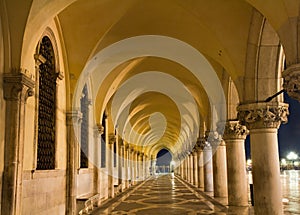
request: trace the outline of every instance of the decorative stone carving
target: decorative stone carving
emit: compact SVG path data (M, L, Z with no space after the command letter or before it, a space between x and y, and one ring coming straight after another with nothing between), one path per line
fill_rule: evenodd
M216 147L220 144L221 140L221 137L217 131L206 131L205 133L207 141L206 144L209 143L210 145L211 146Z
M284 103L276 102L260 102L258 103L244 104L239 106L237 109L238 111L238 118L241 124L246 126L249 130L253 129L268 128L279 128L280 124L283 123L287 123L288 119L289 112L288 108L288 104Z
M66 113L66 122L68 126L75 124L77 125L81 123L82 117L82 113L79 111L73 110L75 111L70 111Z
M290 65L285 71L283 71L282 75L284 79L284 82L283 87L290 97L299 101L300 101L300 64Z
M26 103L28 97L33 96L34 81L26 75L20 71L17 73L18 72L10 73L4 73L3 78L4 95L4 99L8 101L20 101Z
M202 137L198 138L196 143L195 148L198 150L203 150L205 146L206 142L206 141L205 137Z
M116 141L116 136L114 134L110 134L109 137L109 144L114 144Z
M96 124L95 129L98 133L99 131L99 133L101 136L104 132L104 126L100 124Z
M241 125L238 120L230 120L232 121L227 121L225 124L225 128L224 132L223 137L224 140L233 139L246 139L246 137L249 133L249 131L246 127L245 125Z

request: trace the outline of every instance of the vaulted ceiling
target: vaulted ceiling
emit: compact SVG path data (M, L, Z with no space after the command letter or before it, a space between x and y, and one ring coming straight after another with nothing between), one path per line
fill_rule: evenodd
M37 38L30 35L40 35L49 21L54 18L60 31L65 53L66 70L69 74L70 80L70 94L74 95L73 100L75 106L84 83L89 79L93 96L93 104L95 123L99 123L105 108L110 115L120 135L128 142L149 151L154 147L156 152L162 148L168 148L174 153L186 147L188 143L195 142L199 134L199 128L205 120L209 127L208 119L213 117L215 111L218 117L224 117L223 113L219 113L226 96L223 92L221 83L225 72L234 81L240 80L245 74L246 54L249 41L249 32L254 8L261 12L268 20L275 30L279 30L286 21L299 14L296 0L249 0L245 1L239 0L155 0L151 1L141 0L33 0L31 6L24 37L24 47L36 44Z

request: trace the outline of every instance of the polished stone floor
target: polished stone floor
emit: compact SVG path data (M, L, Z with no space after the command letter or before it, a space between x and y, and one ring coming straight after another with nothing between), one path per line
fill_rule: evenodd
M287 215L297 214L300 215L300 171L298 170L289 170L287 171L283 171L281 175L282 187L283 194L284 214Z
M236 209L231 210L206 194L198 189L193 189L193 187L171 174L161 175L153 177L131 189L122 196L104 205L92 214L120 214L155 215L173 215L177 215L219 214L217 215L226 214L248 214L248 208L243 208L243 213Z
M135 214L148 215L159 215L161 214L166 215L179 214L177 215L218 214L231 214L242 215L254 214L253 209L251 206L245 208L227 207L226 199L216 198L212 198L212 193L206 193L192 186L181 179L171 174L159 175L152 177L148 180L130 188L119 196L110 200L95 211L93 214L97 215L102 214L126 214L131 215ZM284 215L300 215L300 171L291 170L282 172L281 176L283 195Z

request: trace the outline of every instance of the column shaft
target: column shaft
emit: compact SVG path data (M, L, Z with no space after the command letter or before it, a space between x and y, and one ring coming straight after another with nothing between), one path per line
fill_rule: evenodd
M213 192L213 175L212 152L211 146L205 146L203 153L204 155L204 191L207 192Z
M279 163L278 145L277 138L277 129L259 129L255 130L250 130L251 153L253 174L254 196L255 214L261 214L276 215L283 214L282 203L282 196L280 176Z
M226 147L222 140L221 142L217 148L213 156L213 176L214 192L214 196L217 197L227 197L227 175L226 156Z
M22 73L16 74L4 74L3 80L4 94L4 98L6 102L5 138L4 153L4 167L2 187L2 199L1 208L2 214L8 215L21 214L22 207L21 203L22 193L22 177L23 167L24 145L25 110L26 106L26 101L28 97L33 95L34 82Z

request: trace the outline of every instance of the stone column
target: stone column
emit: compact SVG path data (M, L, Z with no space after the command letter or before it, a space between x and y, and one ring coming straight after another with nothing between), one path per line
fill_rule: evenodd
M133 162L134 166L134 177L133 181L135 185L137 183L138 175L138 154L140 154L136 151L134 151L134 158Z
M101 163L100 165L101 159L101 155L100 151L101 147L101 134L103 134L104 128L102 125L99 124L94 127L94 142L95 146L94 153L94 189L94 193L100 193L100 180L101 182L100 175L100 169Z
M249 133L245 126L240 125L238 121L233 120L226 122L225 127L225 132L224 130L223 138L226 143L227 170L228 176L227 175L228 185L228 205L233 206L248 206L248 188L246 168L245 148L244 146L246 137Z
M189 167L190 174L189 178L190 177L189 183L190 182L192 184L194 184L194 179L193 181L194 177L194 164L193 160L194 162L192 151L189 156L190 168Z
M79 144L78 140L81 138L75 135L77 134L75 133L80 134L80 128L82 116L82 113L79 111L70 111L66 113L67 133L67 144L68 142L67 149L67 184L66 188L67 194L67 199L66 208L67 214L70 214L75 215L77 211L76 210L76 205L77 185L77 169L79 168L78 159L79 154L78 152Z
M240 105L238 108L238 117L242 125L246 125L250 132L252 167L254 194L254 204L255 214L274 215L283 214L281 183L280 178L279 159L278 148L277 131L281 123L287 123L288 108L288 104L277 102L258 102L256 103Z
M125 181L125 188L127 189L129 186L129 171L130 167L129 162L129 146L130 145L126 144L124 146L124 169L125 173L124 177Z
M124 147L123 140L121 139L119 139L118 144L118 151L117 156L118 154L118 179L119 191L122 192L123 190L123 172L122 170L124 166L123 167L124 155Z
M216 131L212 131L208 137L208 141L210 142L213 147L214 154L213 155L213 176L214 196L217 197L227 197L227 176L226 155L226 148L225 143L224 141L220 139L219 135Z
M133 185L134 175L134 161L133 163L134 155L134 149L131 145L129 148L130 152L130 177L131 181L130 185Z
M204 170L204 191L207 192L213 192L213 173L212 152L212 148L210 144L211 143L206 142L203 150L203 154Z
M108 177L108 198L113 198L114 196L114 185L113 168L113 161L114 155L113 157L114 149L114 145L116 141L116 138L114 134L110 134L109 136L109 140L107 144L108 144L107 149L107 159Z
M3 81L4 98L6 101L6 106L5 135L4 158L4 167L2 187L2 197L1 210L3 215L21 214L22 206L21 207L22 189L22 176L23 166L24 144L25 111L27 98L33 95L34 81L21 72L5 74L4 72Z
M204 187L204 168L203 153L203 149L205 145L205 139L203 138L199 138L197 141L196 150L197 148L197 152L198 168L198 184L197 182L198 187L203 189Z
M143 164L143 171L144 179L143 177L144 181L147 177L148 173L148 167L147 169L148 165L148 161L147 156L148 155L144 154L143 159L144 163Z
M197 149L194 149L193 153L192 151L193 159L193 184L196 186L198 186L198 162L197 153Z
M186 160L187 160L186 164L188 165L186 167L187 171L187 181L190 182L190 156L188 153Z
M138 160L138 164L139 172L138 170L139 174L139 181L143 180L144 177L143 172L144 172L143 169L143 165L144 161L143 159L144 153L140 152L142 153L139 153Z
M184 178L187 182L188 180L188 155L186 155L184 162L184 171L185 169L184 174Z

